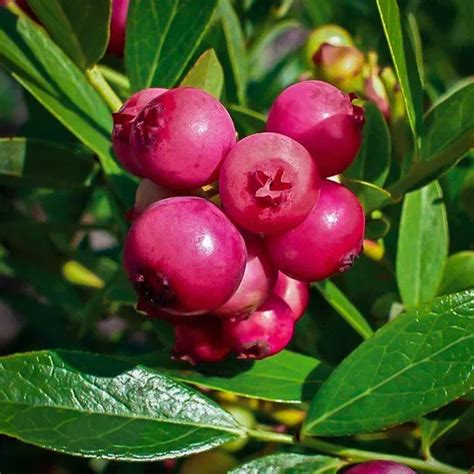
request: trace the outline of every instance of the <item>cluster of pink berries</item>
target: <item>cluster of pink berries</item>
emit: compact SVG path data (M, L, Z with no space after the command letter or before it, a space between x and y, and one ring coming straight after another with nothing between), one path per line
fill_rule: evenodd
M309 297L309 282L321 280L347 269L361 250L364 232L364 212L356 196L342 185L324 178L340 173L350 165L359 149L364 118L363 109L351 103L353 98L323 81L303 81L288 88L276 99L269 113L266 130L237 141L235 128L229 113L219 101L202 90L186 87L171 89L147 89L133 95L114 116L113 146L116 156L128 171L143 178L132 214L133 222L125 243L124 263L127 274L138 295L138 309L149 315L170 321L175 327L175 356L193 363L220 360L232 352L241 358L261 359L281 351L291 340L296 322L304 313Z

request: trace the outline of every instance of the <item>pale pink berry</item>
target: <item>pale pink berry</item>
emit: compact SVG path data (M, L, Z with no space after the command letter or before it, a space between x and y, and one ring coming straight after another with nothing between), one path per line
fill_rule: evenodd
M232 297L222 306L215 311L216 315L229 317L247 315L255 310L263 304L269 296L276 279L276 271L270 262L264 247L263 242L259 237L251 235L246 235L245 238L248 256L243 278L238 288Z
M356 156L361 143L361 132L364 122L364 110L360 107L356 106L351 103L354 96L346 94L335 87L322 81L312 80L306 80L293 85L284 90L273 103L268 116L266 131L284 134L294 139L303 145L312 155L316 161L321 175L325 177L331 176L342 172L352 163Z
M261 359L278 353L286 347L292 338L294 331L294 321L293 314L290 308L281 298L271 295L267 301L259 308L245 319L224 319L224 331L230 336L232 343L232 350L236 353L238 358L249 359Z
M238 230L215 205L201 198L195 197L171 197L150 205L133 223L126 239L124 251L124 263L126 272L138 295L138 308L148 313L162 309L170 313L187 314L203 314L214 310L223 304L233 295L243 276L247 255L244 241Z
M181 87L171 90L151 101L139 114L132 127L130 142L135 159L140 162L140 166L144 176L158 184L177 190L193 189L210 183L217 179L219 169L223 159L234 145L236 141L236 132L230 115L219 101L209 94L199 89L187 87Z
M292 311L295 321L299 320L303 315L308 305L309 299L309 283L297 280L296 280L288 276L281 272L278 272L277 280L272 292L286 302Z
M112 143L114 152L117 158L125 169L131 173L141 177L142 174L139 160L135 160L131 153L129 141L131 128L138 114L146 104L166 91L166 89L160 88L149 88L138 92L131 96L123 105L118 112L113 114L114 126L112 134Z
M270 234L279 233L294 227L303 221L315 204L319 193L320 181L317 166L309 153L299 144L290 138L274 133L259 133L248 137L238 142L223 162L219 180L219 187L222 204L228 216L241 227L252 232Z
M297 227L285 233L266 237L266 243L270 257L277 268L281 271L295 279L307 281L318 281L348 269L362 250L365 224L363 209L358 199L350 190L339 184L329 180L324 180L322 184L318 203L304 221Z

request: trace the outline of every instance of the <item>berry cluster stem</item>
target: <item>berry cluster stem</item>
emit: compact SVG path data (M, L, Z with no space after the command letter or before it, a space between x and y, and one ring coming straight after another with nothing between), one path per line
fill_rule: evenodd
M118 111L122 105L122 102L107 82L102 74L98 68L95 66L86 71L86 75L90 83L94 88L101 96L107 104L112 112Z
M354 462L360 462L374 460L385 460L400 463L421 471L434 473L445 474L449 472L451 474L462 474L466 471L461 470L449 465L440 462L433 459L429 460L425 460L402 456L350 448L331 443L315 438L304 437L300 441L301 445L329 454L333 454L347 459Z
M294 437L288 434L279 433L263 430L250 430L247 431L248 436L263 442L273 442L285 444L296 444L328 454L332 454L345 459L351 462L361 462L373 460L382 460L391 461L403 464L418 470L425 472L444 474L448 473L453 474L463 474L465 471L443 463L433 459L425 460L403 456L382 453L351 448L327 442L316 438L304 437L298 440Z

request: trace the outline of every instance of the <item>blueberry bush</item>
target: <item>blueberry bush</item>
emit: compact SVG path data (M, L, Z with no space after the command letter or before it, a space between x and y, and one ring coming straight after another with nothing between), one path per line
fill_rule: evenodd
M345 473L350 474L467 473L474 463L474 159L474 7L464 0L0 0L0 473L76 474L220 473Z

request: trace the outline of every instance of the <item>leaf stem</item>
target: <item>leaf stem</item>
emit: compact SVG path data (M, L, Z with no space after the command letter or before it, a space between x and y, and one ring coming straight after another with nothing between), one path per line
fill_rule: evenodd
M320 440L315 438L303 437L300 441L301 445L326 453L335 455L346 458L351 461L358 462L372 460L385 460L397 462L422 471L434 473L445 474L449 472L451 474L464 474L464 471L432 459L426 461L419 459L404 456L394 455L351 448L346 447Z
M107 82L97 67L97 65L86 71L86 75L90 83L101 96L107 104L113 113L116 111L122 106L122 102Z
M128 78L123 74L107 66L103 65L98 65L97 67L99 71L108 82L117 89L119 89L119 93L124 93L124 95L130 95L130 83Z
M287 434L270 431L265 431L249 429L247 431L248 436L249 436L260 441L273 442L287 444L295 444L295 440L293 436Z

